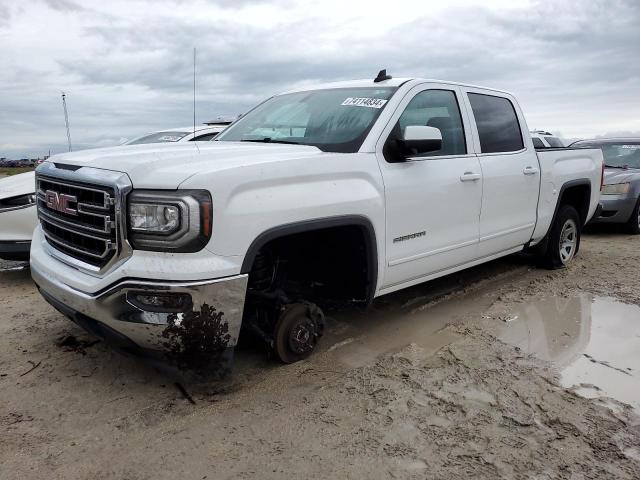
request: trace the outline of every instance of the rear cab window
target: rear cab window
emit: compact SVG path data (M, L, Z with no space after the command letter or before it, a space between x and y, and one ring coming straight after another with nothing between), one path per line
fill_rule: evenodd
M514 106L508 98L485 94L468 92L468 97L476 124L482 153L500 153L515 152L524 149L522 131Z
M534 148L547 148L546 146L540 138L536 137L532 137L532 143L533 141Z
M552 148L563 148L564 146L562 142L559 138L550 136L544 136L545 139Z

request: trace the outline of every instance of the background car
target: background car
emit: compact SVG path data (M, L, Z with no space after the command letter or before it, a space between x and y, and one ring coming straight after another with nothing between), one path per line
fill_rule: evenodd
M35 176L34 172L27 172L10 177L0 179L0 244L0 258L8 260L28 260L32 235L38 221L36 211ZM209 141L226 128L232 122L228 121L216 121L196 127L195 134L192 127L186 127L182 129L170 129L144 135L128 142L124 145L172 142L199 141ZM22 166L34 166L31 161L26 159L6 161L7 166L15 167Z
M227 127L232 122L222 122L208 123L194 127L192 126L181 128L177 128L148 133L124 143L124 145L129 145L157 143L196 141L210 141Z
M563 148L567 145L558 137L549 132L540 130L530 132L533 142L535 148Z
M604 177L604 184L601 191L600 212L592 219L591 223L612 223L625 224L628 231L633 234L640 234L640 137L636 138L616 138L583 140L572 143L570 147L589 148L598 148L602 150L605 164Z
M35 172L28 172L0 179L0 258L8 260L28 260L32 235L37 223L35 184Z

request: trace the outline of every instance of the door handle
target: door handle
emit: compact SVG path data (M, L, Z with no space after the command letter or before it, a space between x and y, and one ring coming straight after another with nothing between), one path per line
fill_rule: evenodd
M539 169L529 166L528 166L523 169L523 174L526 175L534 175L538 173L539 171Z
M479 180L481 178L481 174L477 173L469 172L465 172L464 174L460 176L460 181L464 182L475 181Z

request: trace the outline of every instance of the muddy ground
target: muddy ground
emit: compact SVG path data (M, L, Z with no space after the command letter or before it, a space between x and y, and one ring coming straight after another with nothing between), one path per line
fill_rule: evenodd
M566 271L536 270L525 257L511 257L378 299L368 312L329 312L329 327L320 351L307 361L283 367L248 346L237 353L234 377L223 384L186 384L181 392L171 379L136 360L117 354L63 318L38 296L26 269L0 272L0 479L125 478L129 479L308 478L504 478L541 479L640 478L640 307L639 270L640 238L602 230L584 236L579 257Z

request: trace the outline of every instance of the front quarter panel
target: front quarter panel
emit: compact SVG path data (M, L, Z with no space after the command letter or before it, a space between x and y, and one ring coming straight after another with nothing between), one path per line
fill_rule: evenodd
M261 234L273 228L294 223L350 215L362 216L370 221L375 231L378 256L378 271L382 272L384 265L384 247L382 243L384 236L384 194L380 172L374 155L367 153L342 154L336 153L326 153L312 158L290 159L264 164L251 165L194 176L182 184L180 188L202 188L210 190L213 200L213 234L207 249L217 255L228 257L238 256L244 258L252 242Z

